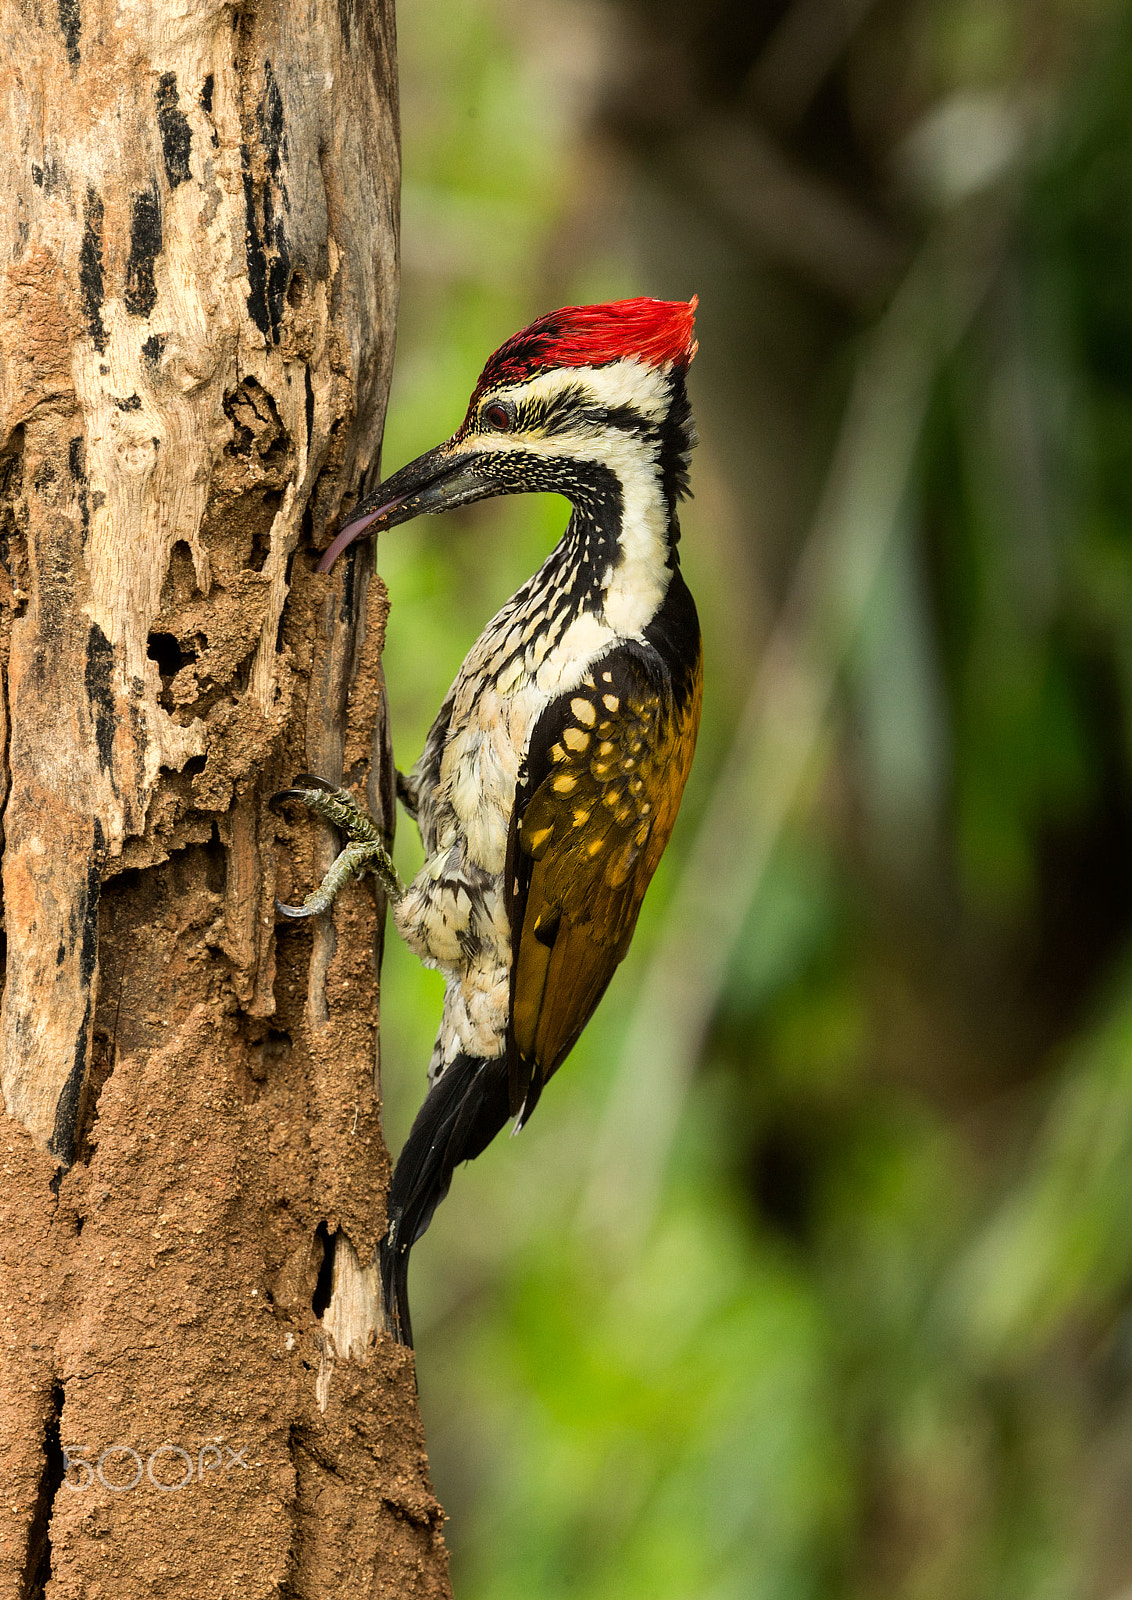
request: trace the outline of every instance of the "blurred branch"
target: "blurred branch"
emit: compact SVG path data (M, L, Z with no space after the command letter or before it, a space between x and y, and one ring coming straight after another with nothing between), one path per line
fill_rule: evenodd
M781 129L793 128L801 119L876 0L795 0L775 29L747 76L746 93L758 110Z
M926 243L864 347L824 490L786 602L758 665L743 715L669 906L633 1013L594 1154L582 1217L607 1233L611 1244L629 1246L647 1230L655 1210L688 1083L725 979L732 952L781 833L829 730L836 688L900 518L934 381L977 311L1001 259L1011 208L1000 193L950 214Z
M788 158L769 137L735 118L716 117L671 143L666 163L689 174L694 192L710 197L724 217L761 254L770 254L854 307L874 306L892 286L906 255L898 239L835 186Z

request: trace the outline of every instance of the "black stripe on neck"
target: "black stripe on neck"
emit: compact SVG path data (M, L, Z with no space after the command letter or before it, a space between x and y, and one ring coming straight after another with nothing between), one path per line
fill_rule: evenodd
M597 462L571 462L568 481L560 491L570 499L574 509L562 539L543 569L554 563L558 575L564 578L572 607L577 611L601 612L603 602L605 574L620 560L624 504L620 480L613 470Z

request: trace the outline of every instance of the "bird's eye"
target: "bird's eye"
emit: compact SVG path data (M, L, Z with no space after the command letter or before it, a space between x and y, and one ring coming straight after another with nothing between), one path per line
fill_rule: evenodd
M482 414L482 419L485 425L495 431L506 431L511 427L513 418L511 410L501 403L494 403L486 406Z

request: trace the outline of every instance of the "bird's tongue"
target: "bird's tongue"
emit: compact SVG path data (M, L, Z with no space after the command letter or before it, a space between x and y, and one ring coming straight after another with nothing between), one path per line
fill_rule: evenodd
M388 512L398 502L394 501L348 523L340 531L320 559L317 570L320 574L329 571L343 550L375 522Z

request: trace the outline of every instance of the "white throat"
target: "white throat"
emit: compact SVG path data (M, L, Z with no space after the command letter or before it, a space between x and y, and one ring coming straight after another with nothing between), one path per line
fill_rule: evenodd
M627 435L619 449L605 451L604 463L616 473L623 499L619 555L602 576L604 618L618 635L632 637L639 635L660 609L673 573L669 566L668 511L656 462L638 439Z

